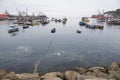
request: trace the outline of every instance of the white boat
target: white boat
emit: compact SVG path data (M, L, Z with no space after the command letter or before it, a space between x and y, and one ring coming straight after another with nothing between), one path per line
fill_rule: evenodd
M43 15L39 15L39 20L41 24L46 24L50 22L48 19L48 17L46 15L42 14Z
M99 17L98 19L97 17L97 22L105 22L105 18Z
M120 25L120 19L109 18L107 21L108 24L113 24Z
M81 32L78 28L76 32L78 33L82 33Z
M19 28L12 28L8 30L8 33L11 33L19 31Z

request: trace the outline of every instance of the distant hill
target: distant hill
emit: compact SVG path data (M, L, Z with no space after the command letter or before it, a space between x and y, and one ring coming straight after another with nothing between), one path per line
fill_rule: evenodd
M120 9L116 9L115 11L108 11L104 13L106 14L110 14L115 18L120 18Z

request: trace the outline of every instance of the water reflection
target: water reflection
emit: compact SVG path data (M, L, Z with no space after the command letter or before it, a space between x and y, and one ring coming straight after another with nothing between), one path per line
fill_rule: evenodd
M29 53L30 54L32 49L31 48L30 46L18 46L17 48L17 52L20 53Z
M18 32L14 32L13 33L9 33L12 37L13 35L13 37L18 35Z

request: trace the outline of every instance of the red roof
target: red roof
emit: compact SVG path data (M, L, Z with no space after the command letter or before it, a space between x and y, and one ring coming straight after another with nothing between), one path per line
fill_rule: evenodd
M8 18L9 15L5 14L0 14L0 18Z

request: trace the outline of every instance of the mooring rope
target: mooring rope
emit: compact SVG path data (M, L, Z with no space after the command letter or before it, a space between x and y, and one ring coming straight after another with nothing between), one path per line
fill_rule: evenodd
M44 56L40 58L40 56L38 59L36 63L35 64L34 72L32 73L36 73L39 65L41 64L39 63L43 63L42 62L45 58L48 53L49 50L52 44L53 40L52 39L54 38L51 38L51 39L47 48L44 55L42 55Z

